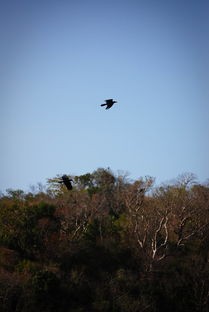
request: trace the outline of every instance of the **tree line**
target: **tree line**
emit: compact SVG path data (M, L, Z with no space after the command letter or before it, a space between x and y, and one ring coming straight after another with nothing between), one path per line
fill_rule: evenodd
M173 182L156 187L152 177L146 177L131 181L125 173L114 174L110 169L99 168L93 172L78 176L70 176L73 181L73 188L69 191L59 181L59 176L48 179L46 188L40 187L38 191L28 192L10 189L0 197L0 304L2 312L40 312L57 311L82 312L86 311L99 312L135 312L142 311L153 312L174 311L179 312L194 311L209 312L209 184L198 184L193 174L184 174Z

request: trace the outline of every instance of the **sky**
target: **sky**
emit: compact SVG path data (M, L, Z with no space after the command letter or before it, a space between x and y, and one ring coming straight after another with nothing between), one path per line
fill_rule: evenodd
M39 183L46 184L47 179L61 174L80 175L102 168L110 168L115 172L128 172L131 179L149 176L155 178L157 184L168 181L185 172L190 172L196 175L200 184L209 178L209 17L209 2L205 0L132 0L122 1L113 0L23 1L0 1L0 34L1 38L0 59L0 190L4 192L7 188L27 190L30 186ZM111 109L107 110L99 105L109 98L119 101Z

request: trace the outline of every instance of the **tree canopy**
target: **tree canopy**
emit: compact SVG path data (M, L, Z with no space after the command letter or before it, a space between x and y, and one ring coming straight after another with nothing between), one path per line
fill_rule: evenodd
M193 311L208 312L209 305L209 185L198 184L193 174L180 175L173 183L155 186L153 177L140 178L134 181L130 180L125 172L116 174L109 169L99 168L93 172L78 176L68 175L73 181L73 188L70 192L58 181L61 175L48 179L46 187L34 192L27 193L21 190L9 190L0 196L0 304L2 312L25 311L35 312L62 311L82 312L86 311L129 312L147 311L152 312L174 311L178 312Z

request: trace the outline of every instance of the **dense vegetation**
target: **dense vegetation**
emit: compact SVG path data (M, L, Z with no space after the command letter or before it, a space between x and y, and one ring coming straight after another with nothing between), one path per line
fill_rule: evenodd
M123 174L114 175L109 169L99 169L94 172L79 176L74 176L74 189L68 192L62 184L57 183L57 178L49 179L47 189L26 193L20 190L8 190L6 194L2 194L0 200L0 308L2 312L57 312L61 311L78 312L137 312L141 311L152 312L174 311L178 312L209 311L209 185L202 185L195 183L193 175L189 174L182 175L175 183L154 188L154 180L148 176L132 182Z

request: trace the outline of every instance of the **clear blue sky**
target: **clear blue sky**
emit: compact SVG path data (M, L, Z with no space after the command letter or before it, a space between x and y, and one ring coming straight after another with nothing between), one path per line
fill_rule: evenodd
M93 171L100 167L128 171L133 179L147 175L155 177L157 184L170 180L185 172L191 172L197 175L200 182L204 182L209 176L209 2L205 0L164 0L154 1L148 0L106 1L92 0L46 1L1 1L0 18L1 29L0 80L0 137L1 141L0 166L0 190L4 191L8 188L26 189L39 182L46 183L46 179L63 173L77 175ZM118 101L109 111L99 105L109 98L113 98Z

